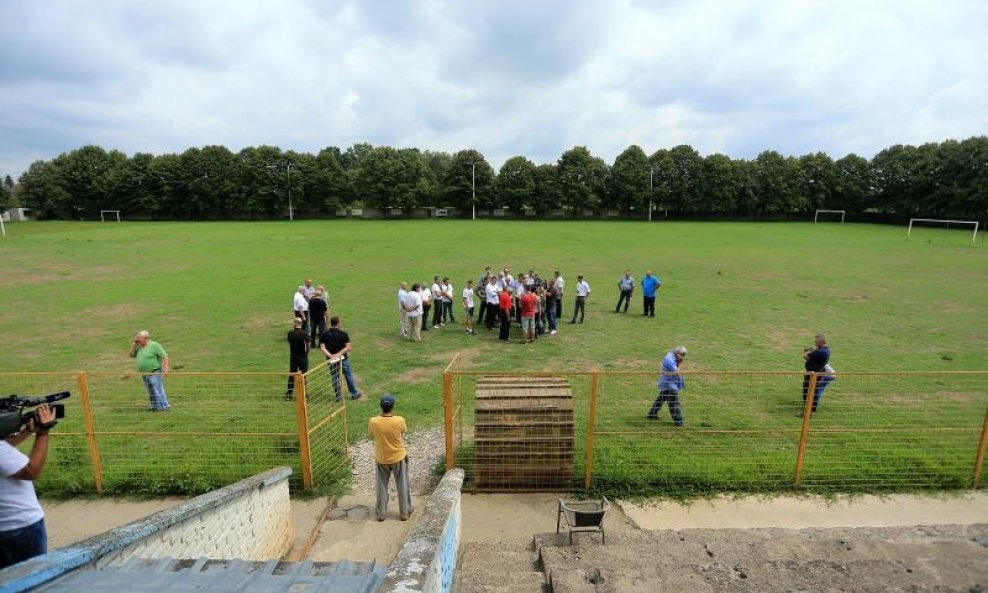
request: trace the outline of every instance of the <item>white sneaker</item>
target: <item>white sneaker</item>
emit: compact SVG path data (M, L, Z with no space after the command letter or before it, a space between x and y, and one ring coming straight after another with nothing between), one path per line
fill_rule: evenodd
M551 330L550 333L550 335L555 335L557 334L557 330Z

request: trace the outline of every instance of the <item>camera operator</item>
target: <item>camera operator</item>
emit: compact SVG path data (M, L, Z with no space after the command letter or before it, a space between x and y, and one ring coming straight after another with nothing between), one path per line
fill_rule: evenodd
M55 419L55 412L49 405L41 405L36 408L37 421L29 419L24 429L13 436L0 440L0 569L45 553L47 549L47 535L44 523L44 513L38 501L32 482L40 477L46 461L49 442L49 430ZM14 447L28 438L30 432L35 435L30 455L26 456Z

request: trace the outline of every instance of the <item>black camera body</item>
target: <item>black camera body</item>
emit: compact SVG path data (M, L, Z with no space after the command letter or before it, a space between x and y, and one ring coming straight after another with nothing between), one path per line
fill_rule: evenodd
M19 433L29 420L33 419L36 426L48 431L58 423L56 419L46 425L41 425L37 415L37 410L25 411L25 408L32 408L44 404L50 404L55 414L55 418L63 418L65 414L64 405L53 403L71 396L70 391L64 391L34 398L11 395L0 399L0 439Z

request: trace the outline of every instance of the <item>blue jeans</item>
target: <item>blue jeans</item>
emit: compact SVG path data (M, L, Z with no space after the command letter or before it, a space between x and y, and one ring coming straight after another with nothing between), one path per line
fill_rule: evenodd
M678 394L670 390L661 390L656 398L647 414L648 419L656 419L663 403L667 403L675 425L680 426L684 426L684 421L681 409L681 406Z
M46 553L47 549L47 536L44 521L44 518L33 524L22 528L0 532L0 569Z
M822 375L817 377L817 383L815 387L812 410L816 411L822 399L825 390L835 379L835 377L828 375Z
M171 409L168 400L163 384L163 377L159 369L151 374L142 375L142 379L150 401L150 409L155 411Z
M339 365L331 363L329 366L332 379L333 387L338 402L342 399L342 393L340 375L340 369L342 366L342 373L346 381L347 387L352 399L359 397L359 391L357 390L348 358L344 358Z

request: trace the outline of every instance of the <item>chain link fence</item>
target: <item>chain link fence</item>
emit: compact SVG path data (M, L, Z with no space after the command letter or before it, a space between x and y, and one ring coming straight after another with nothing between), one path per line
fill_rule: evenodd
M328 379L330 368L325 362L305 375L281 373L167 373L162 379L171 409L166 412L154 411L140 373L0 373L0 395L38 396L64 390L72 391L72 397L62 401L67 413L53 432L44 478L36 483L39 492L61 495L81 493L148 494L199 494L280 465L293 467L292 486L296 489L328 486L348 477L349 458L347 454L345 402L336 402ZM294 389L291 397L286 394L289 383ZM29 450L31 438L21 448Z
M665 401L654 420L648 417L658 395L658 372L604 371L544 375L510 375L515 380L544 381L547 376L567 381L572 397L572 469L568 487L617 495L668 493L691 495L722 491L754 492L805 489L815 491L882 491L979 488L988 432L988 372L922 373L862 373L806 376L800 372L683 372L686 387L680 398L685 427L677 427ZM467 487L482 490L557 489L550 473L545 480L512 481L520 464L508 445L482 456L482 431L491 432L489 415L476 409L483 406L483 384L489 378L510 376L461 370L456 360L445 370L447 466L466 469ZM499 429L507 440L516 439L518 415L502 415ZM821 390L817 411L812 413L813 397L802 399L804 379L808 379L810 393ZM542 429L546 448L561 447ZM502 484L492 484L484 475L504 476Z

